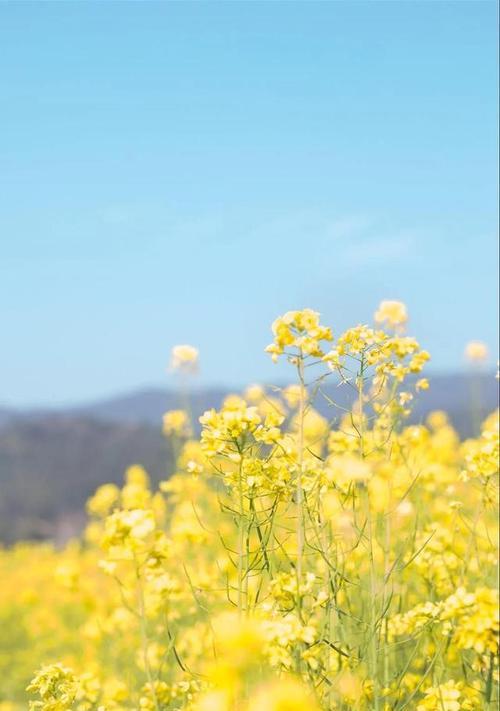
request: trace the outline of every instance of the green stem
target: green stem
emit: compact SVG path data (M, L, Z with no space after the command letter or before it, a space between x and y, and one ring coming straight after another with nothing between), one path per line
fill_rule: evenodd
M241 457L239 465L238 486L239 505L238 528L238 613L241 618L244 609L243 596L243 579L244 557L244 537L245 533L244 526L244 509L242 471L242 467L243 461Z
M299 611L301 607L300 587L302 579L302 562L304 542L304 522L302 476L303 478L304 456L304 428L305 406L305 396L304 365L302 352L301 351L298 362L298 372L300 384L299 419L298 446L298 466L296 488L297 522L297 561L296 568Z
M376 588L376 576L373 545L373 530L369 492L368 487L364 485L366 497L366 533L368 541L369 562L370 566L369 581L370 598L368 603L369 611L369 628L368 663L369 672L373 685L374 710L379 711L380 706L379 697L378 667L377 658L378 653L377 646L376 601L377 597ZM362 356L357 382L358 389L359 443L359 451L361 458L365 458L364 443L364 382L365 360Z
M149 641L147 632L145 610L145 603L139 566L136 559L135 562L135 570L137 585L137 589L139 613L141 636L141 643L144 666L146 675L156 711L160 711L159 703L157 698L152 671L149 663L148 652Z

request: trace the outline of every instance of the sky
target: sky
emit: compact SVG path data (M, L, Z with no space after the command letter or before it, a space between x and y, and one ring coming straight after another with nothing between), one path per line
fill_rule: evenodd
M464 368L463 349L469 339L485 340L496 363L497 319L498 139L497 4L486 0L367 2L5 2L0 4L0 305L0 404L13 406L56 405L84 402L149 385L172 386L173 376L167 371L170 349L176 343L191 343L200 349L199 385L241 386L253 381L277 382L287 374L263 353L274 317L289 309L313 307L336 333L355 323L369 322L381 298L404 300L410 312L409 330L433 354L429 370L453 372Z

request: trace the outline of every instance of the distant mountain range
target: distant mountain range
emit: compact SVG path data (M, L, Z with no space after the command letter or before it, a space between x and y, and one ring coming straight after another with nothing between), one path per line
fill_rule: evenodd
M44 419L73 418L87 418L100 422L119 424L152 425L159 427L164 411L182 406L182 401L174 390L155 388L147 388L77 406L46 409L19 409L0 407L0 427L15 423ZM432 410L439 409L447 411L462 436L470 434L470 413L472 400L477 399L483 411L488 413L498 405L498 383L492 374L479 374L472 376L460 373L451 375L436 374L430 377L431 387L428 391L420 393L415 403L413 419L420 419ZM205 388L192 392L189 397L191 410L195 418L211 407L219 406L230 390L220 388ZM344 387L337 388L329 386L324 391L343 407L349 403L350 395L349 390ZM324 398L318 397L315 405L324 414L331 417L331 408Z
M84 523L84 502L100 483L108 481L120 482L126 467L134 463L142 463L156 481L167 476L173 464L168 443L161 433L161 419L164 411L181 406L176 392L156 388L138 391L82 406L57 410L17 410L0 407L0 541L10 542L23 538L52 538L61 541L80 530ZM412 417L413 422L422 421L429 412L436 409L445 410L462 436L469 436L473 429L471 411L479 408L481 417L492 411L498 404L497 380L491 375L477 375L472 383L470 376L460 374L431 376L431 389L419 395ZM206 409L219 406L228 391L221 388L206 388L190 394L190 407L195 420ZM342 406L347 405L351 396L347 387L329 388L325 392ZM325 398L319 396L316 404L321 413L332 419L332 410Z

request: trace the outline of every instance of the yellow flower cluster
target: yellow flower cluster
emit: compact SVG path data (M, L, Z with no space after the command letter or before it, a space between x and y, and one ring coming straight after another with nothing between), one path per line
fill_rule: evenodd
M75 701L80 687L80 683L72 671L60 664L53 664L44 667L36 674L28 687L28 691L36 692L42 697L40 701L30 702L30 709L36 709L40 708L52 711L63 711L72 707Z
M396 615L389 620L388 629L392 637L410 636L424 631L432 625L441 627L441 634L450 638L457 649L465 650L473 649L480 655L498 653L499 617L499 605L498 590L478 587L474 593L469 593L463 588L458 588L456 592L441 601L435 603L427 602L419 605L405 613Z
M263 417L256 406L249 406L244 399L234 396L227 399L220 413L213 409L206 412L200 418L200 422L203 427L201 438L201 445L206 456L211 457L218 455L225 456L235 462L241 461L244 451L256 443L272 444L281 438L280 426L283 421L283 416L279 411L271 410Z
M498 412L492 414L484 424L481 436L478 440L470 440L464 443L463 448L465 467L462 473L462 477L466 480L470 478L477 478L483 481L486 481L497 473L500 454L499 451L499 421Z
M275 362L284 352L295 354L299 353L320 358L324 355L322 341L329 341L333 339L331 328L320 325L319 313L309 309L304 309L300 311L290 311L275 320L272 325L274 340L266 349Z
M425 692L425 698L416 706L416 711L458 711L463 710L472 711L472 709L479 709L477 690L468 688L463 682L457 682L450 680L437 686L428 687Z

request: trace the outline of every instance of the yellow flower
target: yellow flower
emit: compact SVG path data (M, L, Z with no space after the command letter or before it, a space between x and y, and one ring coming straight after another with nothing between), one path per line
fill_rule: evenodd
M392 328L404 325L408 319L407 308L403 302L391 300L383 300L380 304L374 316L375 322L379 324L385 324Z
M146 489L149 485L149 477L145 469L140 465L136 464L129 467L125 473L125 478L126 484L129 484L139 486Z
M317 711L318 707L314 698L311 694L302 684L292 679L288 679L270 683L262 687L250 700L248 706L248 711Z
M179 437L188 437L191 433L190 419L187 413L183 410L172 410L167 412L163 416L163 432L167 435L175 435Z
M101 517L105 517L119 500L120 492L118 488L115 484L104 484L97 489L93 497L90 498L87 503L87 510L92 515Z
M481 363L486 361L488 357L489 353L487 345L483 342L479 341L470 341L465 348L465 356L468 361L472 363Z
M343 455L331 455L327 461L327 475L329 480L334 484L342 486L350 482L364 482L370 479L372 475L372 470L368 462L357 456L347 454Z
M232 711L234 708L231 701L231 694L226 690L218 690L212 691L203 694L194 707L196 711Z
M261 385L256 384L249 386L245 389L244 395L245 399L249 402L256 403L260 402L264 398L265 394L264 388Z
M190 345L177 345L172 348L171 361L171 369L187 373L196 371L198 365L199 351L194 347Z
M363 686L359 677L348 671L345 671L336 682L336 685L342 697L343 701L354 705L359 701L363 694Z

